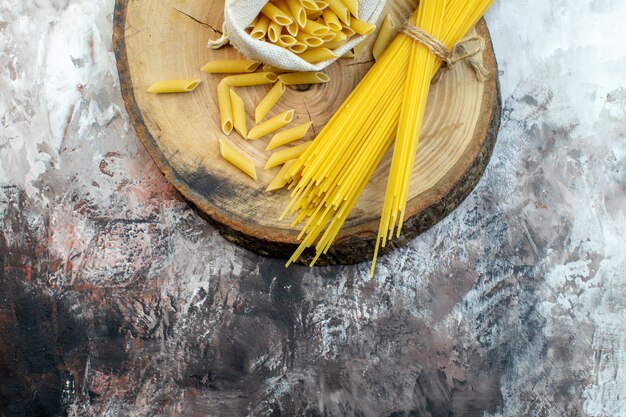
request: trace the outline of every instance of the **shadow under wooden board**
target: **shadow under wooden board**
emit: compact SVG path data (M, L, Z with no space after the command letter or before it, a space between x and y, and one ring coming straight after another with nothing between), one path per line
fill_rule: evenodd
M222 76L202 73L198 70L207 62L216 59L236 59L241 57L231 46L216 51L206 48L207 39L216 37L223 21L223 0L115 0L114 45L122 92L128 113L138 135L166 177L227 239L262 255L287 259L298 246L298 230L290 229L288 220L278 221L289 200L289 192L265 193L265 188L279 169L262 170L269 155L265 150L269 138L247 142L234 133L228 138L220 131L216 87ZM483 59L490 76L486 83L479 83L467 65L457 65L432 88L411 184L406 220L402 236L391 243L387 250L403 245L441 220L459 206L477 184L490 158L499 128L501 109L496 61L486 24L482 20L474 30L487 41ZM313 120L309 140L320 130L373 64L371 56L372 35L353 60L340 60L326 70L332 79L328 84L312 86L301 91L289 88L270 116L290 109L295 109L294 125ZM373 253L391 160L391 152L387 153L328 254L317 265L356 263L370 259ZM255 182L230 165L220 157L218 139L226 139L255 162L259 179ZM202 79L200 86L192 94L152 95L145 91L155 81L173 78ZM267 86L238 89L246 104L249 127L253 122L254 108L268 90ZM417 1L389 0L386 11L400 22L416 8ZM307 262L314 254L306 252L301 261Z

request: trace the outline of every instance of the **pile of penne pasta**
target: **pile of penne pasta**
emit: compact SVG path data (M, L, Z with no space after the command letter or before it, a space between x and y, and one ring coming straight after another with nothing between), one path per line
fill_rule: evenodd
M338 57L334 50L344 45L353 35L368 35L375 31L376 26L358 19L358 0L270 0L263 8L255 20L248 26L247 31L253 39L265 41L286 49L296 54L305 61L313 64L333 59ZM353 56L348 52L348 57Z
M325 72L290 72L254 61L242 59L238 60L214 60L202 67L201 72L227 75L219 82L217 90L220 126L224 134L228 136L234 131L245 140L256 140L272 134L265 151L275 151L268 159L264 170L283 166L268 186L266 191L275 191L288 185L288 171L309 146L311 141L298 144L293 143L305 138L312 125L312 121L284 129L294 120L295 110L289 110L267 119L267 117L286 91L286 86L321 84L329 82L330 78ZM251 35L257 39L263 39L287 48L311 62L318 62L335 57L332 50L341 46L355 33L369 35L376 27L357 19L359 2L348 0L271 0L249 28ZM219 139L220 151L223 158L256 181L257 175L254 163L224 139ZM244 101L235 89L263 85L272 85L254 111L255 126L248 128ZM180 80L160 80L148 88L148 92L157 94L192 92L202 80ZM386 16L372 50L376 60L388 46L395 35L395 24L391 16ZM291 37L297 41L288 47L283 41L292 42ZM292 47L296 44L301 45L300 49Z
M245 140L256 140L274 134L265 149L269 152L304 138L311 127L311 122L302 124L277 132L291 123L294 118L294 110L288 110L266 120L267 116L282 97L288 85L315 84L327 83L330 79L327 74L320 72L286 72L265 65L261 68L261 62L246 60L220 60L207 63L201 70L206 73L219 74L229 74L218 83L218 105L220 113L220 126L225 135L230 135L233 130ZM285 171L309 146L310 141L280 150L272 154L263 169L270 169L283 165L282 169L268 186L267 191L274 191L286 186ZM273 85L256 107L254 112L255 126L248 130L244 101L235 90L235 88L256 86ZM231 145L224 140L220 140L220 150L224 158L252 178L257 180L256 169L253 162L240 153ZM254 72L260 68L261 72Z

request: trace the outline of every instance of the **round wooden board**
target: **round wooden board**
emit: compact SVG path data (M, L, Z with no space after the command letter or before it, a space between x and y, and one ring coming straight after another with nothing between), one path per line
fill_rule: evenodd
M226 238L262 255L288 259L297 246L297 230L290 229L287 221L279 221L278 217L289 201L289 192L265 193L265 188L278 169L267 171L262 170L269 155L265 150L269 138L248 142L233 134L228 138L220 131L216 91L221 76L200 73L199 68L212 59L235 59L241 56L230 46L214 52L206 47L207 39L217 36L223 20L223 0L115 0L114 44L123 97L136 132L166 177ZM401 245L433 226L456 208L476 185L490 158L500 124L500 101L496 61L485 22L481 21L475 30L487 40L483 60L491 75L487 82L479 83L466 65L458 65L432 88L412 181L403 235L389 246L387 250ZM332 79L330 83L301 90L289 89L270 116L292 108L296 111L294 124L313 120L312 139L372 65L371 52L372 37L358 50L354 60L340 60L326 70ZM370 259L373 252L391 159L390 151L377 170L330 251L318 264L350 264ZM223 137L255 161L259 179L255 182L225 162L220 155L218 141ZM172 78L202 79L202 83L193 93L173 95L151 95L145 91L154 81ZM270 87L264 86L237 90L246 103L249 127L253 125L253 109ZM417 1L389 0L386 11L400 21L416 9ZM309 260L312 254L307 252L301 261Z

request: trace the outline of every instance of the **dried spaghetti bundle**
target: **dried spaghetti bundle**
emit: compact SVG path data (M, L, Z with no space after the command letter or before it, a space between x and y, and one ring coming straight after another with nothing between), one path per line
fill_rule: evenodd
M287 175L292 184L292 199L283 216L291 214L296 216L291 226L303 224L300 245L289 261L288 265L298 259L306 248L315 245L316 255L311 265L328 250L384 155L397 137L376 247L384 246L395 230L398 236L401 231L411 174L431 81L441 66L441 62L429 49L406 34L400 33L319 134L312 144L292 166ZM494 0L422 0L418 9L409 21L440 41L448 50L457 44L475 25Z

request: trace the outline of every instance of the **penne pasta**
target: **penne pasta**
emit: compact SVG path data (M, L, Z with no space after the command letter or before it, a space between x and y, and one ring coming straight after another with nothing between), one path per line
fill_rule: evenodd
M147 90L148 93L158 94L179 93L185 93L193 91L201 82L201 80L185 80L177 79L175 80L164 80L158 81L151 85Z
M308 19L306 10L298 0L286 0L286 3L292 15L296 19L294 19L300 27L304 27L306 24Z
M255 110L255 121L257 124L268 115L274 106L282 97L285 91L285 85L282 81L278 81L261 101L257 106Z
M292 46L298 42L295 37L294 37L290 35L281 35L278 40L277 44L285 48Z
M342 27L341 23L336 15L333 11L329 9L325 9L323 12L323 18L327 26L332 30L336 32L341 31Z
M306 10L311 11L315 11L319 10L319 8L314 0L299 0L300 3Z
M308 122L289 129L284 130L275 134L266 148L266 151L270 151L282 146L304 138L312 125L312 122Z
M264 169L269 169L283 164L290 160L299 158L306 150L310 146L312 142L310 140L309 142L277 152L271 155L266 164Z
M321 10L317 10L319 11L314 11L308 14L309 21L310 20L315 20L322 16L323 15L323 11Z
M340 41L334 40L335 41L328 42L324 45L326 48L331 49L331 50L336 49L346 44L347 41L345 40Z
M342 47L355 34L366 35L374 31L376 27L358 19L359 0L268 0L261 12L246 30L253 39L264 41L292 52L308 62L314 64L339 57L332 50ZM353 58L356 52L347 52L340 58ZM223 72L234 73L240 73L233 68L229 68ZM354 27L351 26L354 19Z
M303 43L308 47L313 47L313 48L321 46L324 44L324 41L320 38L309 34L305 32L301 32L296 36L296 40L302 43Z
M302 42L298 42L292 46L288 48L291 52L298 54L300 54L308 49L308 45L305 45L307 44Z
M339 0L328 0L328 6L343 23L349 26L351 21L350 17L350 13L347 7Z
M325 43L331 42L331 41L335 40L337 32L330 31L326 34L321 36L321 40Z
M250 29L254 28L257 23L259 19L259 16L258 16L253 19L253 20L246 28L246 29Z
M267 16L261 15L257 23L251 32L250 36L254 39L258 40L262 39L266 36L271 20Z
M201 68L201 71L207 73L228 73L232 74L245 73L250 73L256 71L261 64L259 61L245 60L215 60L210 62L209 62Z
M317 63L332 59L337 57L337 55L327 48L323 47L309 49L299 55L301 58L310 63Z
M356 57L363 57L366 53L370 52L369 48L367 46L365 41L358 43L353 49Z
M282 74L290 71L282 69L272 66L268 64L264 64L262 68L263 71L273 73L279 75L277 74Z
M293 73L283 74L279 76L279 80L286 85L296 85L317 84L326 83L330 81L330 77L323 72L295 72Z
M352 18L352 20L350 26L355 32L361 35L368 35L372 33L376 30L376 26L372 24L362 21L356 18Z
M273 21L272 21L269 26L267 34L268 39L272 42L274 43L278 42L282 29L281 25Z
M327 8L328 8L329 4L328 1L322 0L316 0L316 4L317 4L319 10L323 10Z
M356 33L356 31L352 28L349 26L343 26L342 31L346 36L346 37L350 37L355 35Z
M354 57L355 56L353 51L351 50L349 51L348 51L343 55L339 58L344 59L353 59Z
M284 14L288 16L294 20L294 17L285 0L274 0L273 2Z
M222 131L227 135L231 134L233 128L233 124L232 105L230 93L231 88L223 79L218 85L218 106L220 114L220 122Z
M290 123L293 119L294 115L294 109L282 113L256 126L248 132L248 140L253 140L258 139L279 129L285 126Z
M343 4L347 7L349 11L352 15L353 16L358 18L359 14L358 13L358 0L341 0Z
M299 25L294 21L293 23L287 26L286 27L287 31L290 35L295 37L299 32Z
M246 121L246 113L244 101L241 98L233 89L230 89L230 93L232 112L233 122L233 126L235 130L242 138L247 139L248 131Z
M292 23L293 19L274 4L268 2L260 12L276 23L282 26L286 26Z
M348 38L347 34L345 32L341 31L337 32L335 32L335 36L334 41L340 41L347 42Z
M284 164L276 175L272 180L266 189L267 193L268 192L276 191L283 188L287 185L288 181L287 174L290 169L296 160L293 159L288 161Z
M330 32L330 28L329 27L319 23L312 20L308 20L306 24L303 28L303 30L309 34L319 37L324 35Z
M257 179L256 168L251 160L247 158L236 150L233 146L227 143L222 139L219 140L220 148L220 152L223 158L256 181Z
M225 77L222 82L232 87L245 87L269 84L275 83L278 79L276 74L268 72L259 72L256 73L237 75Z
M387 48L395 36L395 31L396 25L391 15L387 15L387 16L384 20L373 46L372 51L374 59L377 60Z

